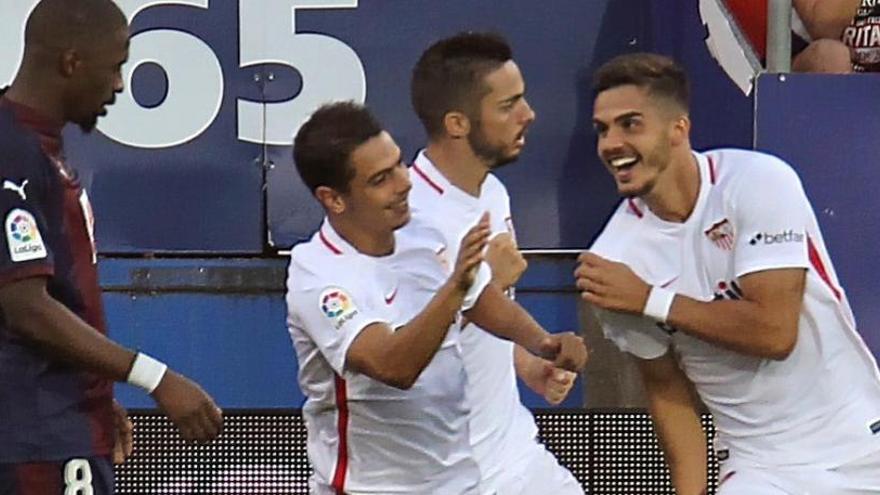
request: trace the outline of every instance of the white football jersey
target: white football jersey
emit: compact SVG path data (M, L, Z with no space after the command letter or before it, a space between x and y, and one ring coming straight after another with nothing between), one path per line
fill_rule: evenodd
M374 322L386 323L394 330L406 324L425 307L435 293L421 288L431 284L442 285L448 276L442 235L411 223L396 232L395 253L377 258L361 254L338 235L326 219L312 239L292 249L287 285L288 326L299 362L299 384L307 399L302 410L308 433L308 454L315 471L312 483L316 492L360 494L475 493L481 477L469 444L464 370L460 348L458 323L452 326L436 354L410 390L401 390L348 370L345 362L348 348L363 329ZM477 285L484 288L491 278L489 270L481 270Z
M468 383L467 398L471 411L470 422L471 443L484 480L484 489L491 490L496 478L503 475L505 468L534 448L544 448L536 443L537 428L531 413L521 404L513 362L513 343L494 336L470 323L462 330L461 343ZM514 236L509 197L503 184L492 174L488 175L482 185L479 198L473 197L450 183L426 156L422 150L411 167L412 189L410 195L413 217L442 231L449 249L449 257L452 261L457 257L460 241L468 230L477 223L483 213L489 210L492 235L507 232Z
M726 350L645 318L599 310L598 314L606 335L623 350L645 360L660 357L673 348L679 356L682 367L715 418L718 449L728 449L731 457L751 466L808 465L833 467L880 449L880 382L876 362L856 332L853 315L830 260L816 218L796 173L779 158L752 151L725 149L695 154L701 178L700 192L692 215L683 223L670 223L655 216L640 199L624 199L591 249L594 253L629 265L644 281L702 301L742 298L739 278L753 272L786 268L805 268L807 276L796 347L787 359L780 361L752 357Z

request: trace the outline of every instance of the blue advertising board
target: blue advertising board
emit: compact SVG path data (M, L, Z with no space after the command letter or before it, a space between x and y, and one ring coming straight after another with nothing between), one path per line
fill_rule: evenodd
M104 254L160 253L259 254L286 248L307 237L320 220L320 210L295 175L290 146L294 132L320 103L343 99L364 101L372 107L410 157L424 144L424 134L409 105L409 72L423 49L439 38L465 30L492 30L506 35L527 81L527 97L538 114L521 161L498 172L510 188L521 245L528 248L561 248L586 246L616 202L612 185L596 159L590 121L591 103L590 79L594 69L617 53L657 50L680 59L695 75L694 112L697 145L738 144L746 147L751 141L751 106L710 57L704 46L705 33L696 3L684 0L558 0L553 2L472 0L223 0L117 0L131 21L131 56L124 68L126 88L92 137L71 128L66 136L69 159L84 175L98 216L97 247ZM3 0L0 21L0 85L11 80L21 57L24 21L37 0Z

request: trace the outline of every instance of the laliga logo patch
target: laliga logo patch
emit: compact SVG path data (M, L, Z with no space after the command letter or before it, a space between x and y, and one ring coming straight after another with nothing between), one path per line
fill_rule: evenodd
M327 288L319 295L319 304L322 311L334 324L335 329L340 329L345 323L353 318L358 314L358 310L354 305L349 295L341 289L337 288Z
M6 239L12 262L19 262L45 258L48 254L33 215L24 209L13 209L7 216L5 222Z

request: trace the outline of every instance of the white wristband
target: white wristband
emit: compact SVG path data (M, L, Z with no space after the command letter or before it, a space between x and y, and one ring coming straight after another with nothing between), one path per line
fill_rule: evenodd
M167 365L159 361L144 353L138 353L128 374L127 382L143 389L150 393L154 391L161 381L167 369Z
M674 299L676 295L674 291L654 286L651 290L644 308L642 312L644 316L651 318L661 323L665 323L667 319Z

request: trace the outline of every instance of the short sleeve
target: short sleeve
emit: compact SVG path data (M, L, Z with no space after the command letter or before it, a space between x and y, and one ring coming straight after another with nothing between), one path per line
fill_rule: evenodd
M761 168L757 168L736 187L732 188L730 200L733 210L733 221L736 234L736 245L734 255L734 269L737 277L753 272L770 269L808 267L808 248L807 229L812 219L812 209L796 173L783 163L771 158L772 161L760 162Z
M665 354L669 349L671 342L671 337L667 332L660 328L656 322L643 317L615 312L594 308L595 313L605 335L610 340L621 350L642 359L655 359Z
M341 375L345 368L345 361L349 347L364 328L374 323L390 323L387 316L374 309L378 306L365 295L355 293L341 285L335 286L331 285L322 288L292 292L288 294L288 309L291 321L298 322L302 329L312 340L336 373Z
M45 156L37 149L30 150L28 146L23 145L0 151L0 212L3 222L3 233L0 243L0 286L19 280L35 276L54 274L53 257L49 241L51 237L47 220L49 213Z

